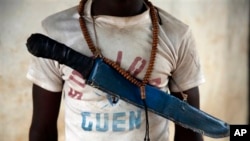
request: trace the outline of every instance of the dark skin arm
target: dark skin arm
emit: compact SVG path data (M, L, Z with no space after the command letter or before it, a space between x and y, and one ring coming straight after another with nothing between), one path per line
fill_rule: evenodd
M203 139L202 135L194 132L188 129L182 127L176 124L175 125L175 130L174 141L203 141ZM198 87L195 87L185 91L183 92L188 95L188 97L187 102L191 105L199 109L200 108L199 97L199 91ZM180 99L183 99L181 93L176 92L172 92L171 94L176 97Z
M29 141L57 141L58 139L57 125L57 121L59 113L61 98L61 92L51 92L44 89L34 84L33 85L32 93L33 97L33 112L32 121L29 132Z

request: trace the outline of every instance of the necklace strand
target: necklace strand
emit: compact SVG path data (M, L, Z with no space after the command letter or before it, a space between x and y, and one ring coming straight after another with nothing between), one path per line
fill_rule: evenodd
M145 134L144 141L150 141L149 134L149 130L148 111L146 101L145 102L146 97L145 90L145 86L149 81L149 79L153 70L156 56L158 41L158 18L154 7L150 1L146 0L145 1L150 9L150 14L152 22L153 27L152 28L152 48L150 57L150 61L144 77L142 81L139 81L135 78L129 73L125 70L121 68L118 64L111 60L103 56L102 57L101 51L98 47L98 45L96 48L89 34L84 18L83 19L84 13L84 7L87 0L81 0L79 5L78 10L80 16L79 19L80 26L82 30L83 35L87 43L89 48L93 54L95 58L102 58L104 62L111 66L113 68L124 77L132 83L136 85L140 88L141 98L143 102L145 111L146 121L146 130ZM94 20L93 17L91 18ZM95 24L94 22L92 23Z
M116 70L124 77L132 83L140 87L141 94L141 98L144 99L146 98L145 90L145 86L148 82L153 70L156 56L158 40L158 18L154 7L151 2L150 2L147 0L145 0L150 9L150 14L152 22L152 47L151 53L150 60L146 73L142 81L140 82L129 73L125 70L123 69L117 64L113 61L103 56L102 55L100 49L96 47L95 46L92 39L91 38L89 32L87 28L86 23L83 17L84 15L84 7L87 0L81 0L81 1L78 8L79 16L80 14L79 20L81 29L84 37L87 43L89 48L95 57L98 57L103 59L103 61L112 67Z

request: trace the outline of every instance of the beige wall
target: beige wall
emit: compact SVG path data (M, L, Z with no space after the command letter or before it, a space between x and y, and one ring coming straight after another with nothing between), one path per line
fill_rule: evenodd
M247 92L248 87L247 82L248 75L247 70L248 34L249 0L155 0L154 3L188 24L192 27L194 34L196 38L201 61L206 78L206 83L200 87L201 97L201 108L205 111L219 118L232 124L247 124L248 101ZM31 33L42 31L40 21L47 16L53 13L69 7L78 4L78 0L1 0L0 3L0 67L0 141L26 141L28 136L28 131L32 113L31 88L31 84L25 77L30 59L30 55L26 50L25 44L27 39ZM59 128L60 133L59 140L63 141L63 106L61 115L60 113ZM206 137L206 141L228 141L230 138L218 139L214 139Z

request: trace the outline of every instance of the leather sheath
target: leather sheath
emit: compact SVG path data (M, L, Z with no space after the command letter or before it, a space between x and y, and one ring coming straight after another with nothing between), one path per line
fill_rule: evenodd
M77 52L63 44L56 41L44 35L36 33L38 34L32 34L28 39L26 45L29 52L35 56L40 57L51 59L55 60L72 68L81 73L86 80L87 84L104 91L106 93L120 97L121 99L138 107L144 108L144 104L141 98L140 92L140 88L127 80L113 68L105 63L104 63L102 59L95 59L81 54ZM226 137L230 135L230 125L227 123L203 111L198 109L179 99L150 85L145 85L146 98L146 102L148 110L154 113L170 120L184 127L192 130L201 134L214 138L219 138Z

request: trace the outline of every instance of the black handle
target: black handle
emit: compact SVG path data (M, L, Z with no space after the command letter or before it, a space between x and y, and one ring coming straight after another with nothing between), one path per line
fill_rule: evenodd
M27 40L27 41L26 45L29 52L33 55L39 57L55 60L59 62L60 64L64 64L81 73L84 78L87 78L94 64L94 59L92 58L79 53L65 45L54 40L44 35L39 33L35 33L30 36Z

